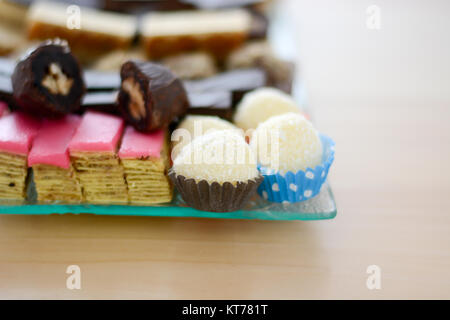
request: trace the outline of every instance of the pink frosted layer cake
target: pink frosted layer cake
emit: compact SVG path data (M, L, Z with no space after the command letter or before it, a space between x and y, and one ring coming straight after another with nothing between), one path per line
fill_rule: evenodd
M8 105L4 102L1 102L0 100L0 117L1 117L7 114L9 111Z
M33 168L33 175L39 202L46 202L60 201L73 203L82 202L81 186L76 177L76 174L71 164L69 153L69 144L77 129L81 121L81 117L74 115L68 115L61 119L55 120L44 120L43 125L33 142L33 146L28 157L28 165Z
M4 152L9 153L26 156L28 153L33 140L37 134L41 125L40 121L30 117L20 112L16 112L5 116L0 119L0 152Z
M69 147L71 153L78 152L106 152L115 153L117 149L118 143L122 134L124 123L121 118L111 115L91 111L85 113L79 127L71 141Z
M124 127L124 123L121 118L114 116L96 112L86 112L83 116L80 124L75 134L69 144L69 150L72 163L82 187L84 200L91 203L107 204L114 203L124 203L128 202L128 195L123 168L120 163L117 153L119 143Z
M34 140L33 145L28 157L28 165L30 166L42 164L56 166L65 169L69 169L70 167L69 144L77 129L80 123L81 119L79 116L73 115L69 115L61 119L55 120L44 120L42 128L38 133Z
M161 158L161 152L163 148L165 140L165 135L163 130L158 130L154 132L150 133L143 133L136 131L132 126L127 126L125 130L124 136L122 142L119 153L119 157L122 159L145 158L151 157L156 158Z
M23 200L25 195L27 172L27 156L33 140L37 134L41 124L38 120L32 118L20 112L16 112L4 116L0 118L0 199L6 199Z
M161 130L155 131L151 133L140 133L129 125L125 130L119 155L123 166L128 187L129 199L132 204L150 204L171 202L173 193L172 187L168 178L167 173L169 167L168 146L165 131Z

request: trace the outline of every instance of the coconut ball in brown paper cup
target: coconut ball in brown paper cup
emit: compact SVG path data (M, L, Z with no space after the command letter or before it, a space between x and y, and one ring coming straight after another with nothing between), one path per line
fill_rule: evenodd
M232 130L221 130L211 132L196 138L190 143L184 147L174 161L173 166L169 173L170 177L186 204L198 210L216 212L229 212L241 209L256 192L258 187L263 180L257 168L256 156L245 141L244 137Z

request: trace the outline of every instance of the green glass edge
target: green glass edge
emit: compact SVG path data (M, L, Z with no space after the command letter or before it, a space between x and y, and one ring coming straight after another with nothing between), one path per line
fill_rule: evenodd
M33 204L29 205L0 205L0 214L48 215L51 214L90 214L120 216L143 216L166 217L187 217L210 218L241 219L280 220L316 220L333 219L337 214L337 210L329 212L314 213L294 212L287 213L285 212L272 212L268 213L263 211L244 211L244 210L228 213L220 213L200 211L189 207L167 206L155 207L143 206L109 205L70 205L54 204L48 205ZM331 188L327 188L335 209L336 207Z

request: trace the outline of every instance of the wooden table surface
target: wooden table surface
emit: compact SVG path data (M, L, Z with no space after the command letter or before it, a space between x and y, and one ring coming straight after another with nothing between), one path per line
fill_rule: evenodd
M315 222L236 221L229 220L108 217L85 215L20 216L8 215L0 216L0 298L163 298L187 299L234 298L271 299L338 298L450 298L450 89L450 22L448 18L450 4L447 0L424 1L358 1L300 1L295 0L285 2L298 29L299 60L308 91L309 102L319 129L335 138L337 145L337 155L330 179L337 199L338 215L334 220ZM81 290L66 289L66 267L77 264L81 269ZM367 6L377 4L381 13L381 29L374 30L366 27ZM369 290L366 285L368 265L378 265L381 271L381 289Z

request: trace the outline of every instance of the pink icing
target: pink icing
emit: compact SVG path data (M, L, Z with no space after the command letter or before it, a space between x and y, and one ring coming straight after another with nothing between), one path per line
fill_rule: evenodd
M30 167L37 164L44 164L51 165L67 169L70 167L70 159L68 150L68 146L73 136L81 121L81 117L74 115L69 115L61 119L55 120L44 120L43 125L33 142L33 145L28 157L28 164Z
M129 159L145 157L152 157L159 158L161 155L161 150L163 146L164 140L164 131L160 130L149 133L141 133L137 131L131 126L127 126L119 153L119 157L124 159L128 158Z
M8 106L5 102L1 102L0 100L0 117L1 117L7 114L8 110Z
M33 140L37 134L41 124L40 121L20 112L15 112L0 118L0 151L22 155L27 155Z
M71 141L69 144L69 149L70 153L75 152L115 152L125 124L121 118L115 116L97 112L89 111L84 114L82 118L81 123Z

